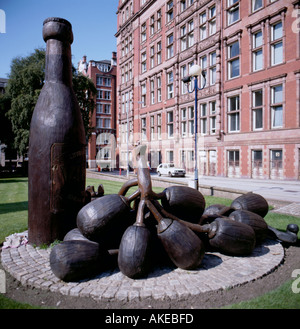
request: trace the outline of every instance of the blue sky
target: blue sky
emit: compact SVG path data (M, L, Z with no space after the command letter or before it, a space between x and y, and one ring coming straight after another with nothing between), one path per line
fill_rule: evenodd
M117 31L117 16L116 14L119 0L0 0L0 9L4 10L6 19L6 33L0 33L0 78L7 78L10 71L10 67L12 59L19 56L23 57L31 54L36 48L45 47L46 45L42 37L42 28L44 19L55 16L69 20L73 27L74 41L72 45L72 61L75 68L83 55L87 55L87 60L96 60L111 59L112 51L116 51L116 39L114 35Z

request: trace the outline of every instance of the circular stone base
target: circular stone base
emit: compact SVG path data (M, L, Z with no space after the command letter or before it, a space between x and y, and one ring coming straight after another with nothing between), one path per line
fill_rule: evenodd
M162 300L166 298L175 299L185 298L209 291L229 288L246 283L261 277L271 272L284 260L284 249L279 242L271 240L265 240L262 244L256 247L251 255L246 257L233 257L214 252L206 252L200 267L196 270L183 270L178 268L166 267L155 268L148 276L142 279L134 280L127 277L120 272L118 268L104 272L94 278L75 282L66 283L56 277L51 270L49 262L50 248L46 249L35 248L29 244L14 248L2 249L1 260L4 269L24 285L67 295L81 297L89 297L95 300L116 299L122 301L147 298L158 299Z

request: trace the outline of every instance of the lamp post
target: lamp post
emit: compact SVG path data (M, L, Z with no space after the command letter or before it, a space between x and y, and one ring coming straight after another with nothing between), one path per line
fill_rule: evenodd
M182 80L186 85L187 83L187 89L189 93L191 93L195 92L195 114L194 125L195 145L194 158L195 158L194 179L194 188L198 190L198 175L197 154L197 143L198 121L198 101L197 94L198 90L202 90L205 86L206 84L205 73L201 68L199 65L194 65L190 68L189 72L189 76L183 78ZM198 78L202 73L203 79L204 77L204 82L203 86L199 88L198 85ZM194 87L190 92L188 84L192 81L192 78L194 78Z

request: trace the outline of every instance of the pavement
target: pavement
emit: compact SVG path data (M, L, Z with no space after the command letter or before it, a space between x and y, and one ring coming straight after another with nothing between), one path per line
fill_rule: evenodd
M227 256L217 252L206 252L200 267L194 270L184 270L173 267L156 267L145 278L136 280L127 277L117 268L102 273L91 279L66 283L56 277L51 270L49 259L51 249L41 249L28 244L13 248L2 249L1 260L3 268L19 281L24 286L46 290L56 293L77 297L88 297L98 301L115 300L124 302L133 301L140 301L147 298L152 298L156 300L176 299L178 301L203 293L223 289L228 289L257 279L271 272L281 264L284 258L284 249L279 242L272 240L265 240L262 244L256 247L250 256L242 257Z
M271 179L263 180L255 179L235 178L208 176L199 176L198 180L200 189L202 188L208 191L212 191L215 189L221 189L224 195L234 194L236 192L240 193L253 192L261 195L271 204L276 206L274 211L300 217L300 181L282 180L275 180ZM170 177L164 176L158 177L157 173L152 173L151 177L153 185L166 186L173 184L181 184L193 186L194 180L194 175L186 175L186 177ZM118 171L110 172L98 172L94 170L87 170L87 177L109 179L127 180L126 174L123 170L121 177ZM130 178L134 176L132 171L130 174Z

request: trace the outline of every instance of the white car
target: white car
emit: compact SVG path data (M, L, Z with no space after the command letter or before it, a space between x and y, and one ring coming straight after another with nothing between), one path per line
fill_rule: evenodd
M157 168L157 172L158 176L164 175L168 175L170 177L176 176L180 176L185 177L186 172L185 171L185 170L180 168L176 168L174 164L170 163L161 163Z

